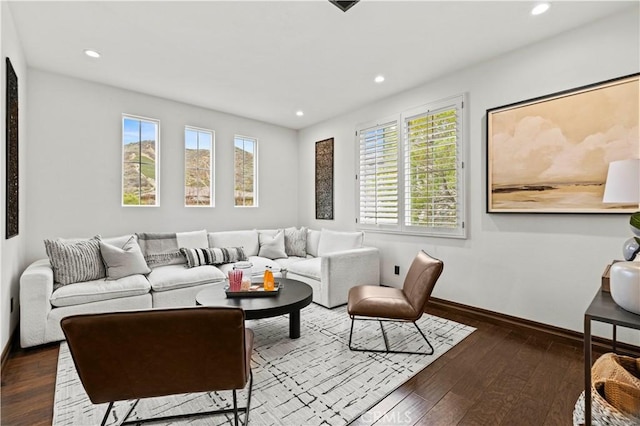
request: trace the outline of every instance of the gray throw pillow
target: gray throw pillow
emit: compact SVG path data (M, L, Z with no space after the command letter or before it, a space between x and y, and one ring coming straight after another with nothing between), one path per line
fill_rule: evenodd
M279 230L273 236L263 232L259 233L259 243L260 247L258 256L271 259L286 258L288 257L285 251L285 239L283 230Z
M113 245L100 241L100 250L106 266L107 279L112 280L116 280L128 276L138 274L147 274L151 272L145 260L141 250L134 236L130 236L132 237L121 247Z
M92 239L68 242L59 239L53 240L44 240L45 248L53 270L54 278L54 282L61 285L65 285L80 282L95 280L105 278L106 273L100 252L99 236L92 238Z
M299 230L294 227L284 229L285 247L285 251L288 256L306 257L307 233L307 228L302 226Z

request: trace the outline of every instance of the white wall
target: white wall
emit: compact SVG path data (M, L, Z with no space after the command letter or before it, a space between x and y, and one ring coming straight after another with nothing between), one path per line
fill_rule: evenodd
M382 256L381 275L383 283L401 287L401 278L418 250L422 249L445 261L445 271L434 291L436 297L581 332L584 311L599 288L601 274L608 261L621 258L621 245L630 235L627 215L485 214L486 179L485 114L487 109L638 72L640 68L640 40L637 8L463 70L346 115L300 131L300 224L318 228L353 229L357 197L354 190L355 160L355 132L357 124L385 117L422 104L466 92L468 96L467 124L468 138L467 187L468 239L461 240L366 233L366 243L380 248ZM314 211L314 168L314 142L330 137L335 137L335 221L316 221ZM401 265L401 277L393 275L393 265Z
M5 348L18 321L18 309L19 277L26 266L25 251L26 232L25 219L26 180L27 112L27 67L22 49L7 2L0 2L0 20L1 24L0 39L1 79L0 100L0 143L1 147L0 174L0 202L2 206L0 217L0 329L0 351ZM10 58L13 67L18 77L19 117L19 191L19 235L5 240L6 218L6 127L5 119L6 98L6 57ZM14 312L10 310L11 298L14 298Z
M30 141L28 148L29 170L26 185L28 190L26 210L28 227L27 254L30 261L45 256L43 239L47 238L101 235L110 236L136 232L171 232L204 229L208 231L297 225L297 131L240 117L81 80L30 69L28 96L31 107L29 111ZM160 207L121 207L121 113L139 115L160 120ZM216 208L184 208L184 128L185 124L215 130L215 174ZM259 208L233 208L234 133L258 138Z

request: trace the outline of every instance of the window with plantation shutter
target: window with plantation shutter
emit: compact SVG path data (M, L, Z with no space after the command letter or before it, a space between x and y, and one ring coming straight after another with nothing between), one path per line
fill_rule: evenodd
M398 119L386 120L384 124L364 127L358 131L359 161L358 189L359 197L359 228L379 231L461 238L466 236L464 221L465 216L462 123L463 95L402 112Z
M360 203L359 223L363 225L373 225L391 228L397 227L399 220L398 202L399 198L398 178L399 140L397 121L393 121L388 123L375 126L359 131L359 181Z

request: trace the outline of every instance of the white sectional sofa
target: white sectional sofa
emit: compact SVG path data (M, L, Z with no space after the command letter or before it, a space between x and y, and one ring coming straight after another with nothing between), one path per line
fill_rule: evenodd
M20 341L23 348L65 339L59 324L61 319L69 315L167 307L195 306L195 295L204 288L225 285L228 270L233 269L233 263L188 267L185 257L175 256L168 264L143 266L147 273L138 273L110 279L108 274L111 269L104 259L107 277L62 285L54 281L54 270L50 258L37 260L27 267L20 279ZM241 247L252 266L252 274L257 281L267 267L271 267L276 276L284 276L307 283L313 288L313 302L329 308L347 303L348 289L359 284L379 284L379 254L376 248L362 246L363 234L359 232L318 231L305 228L306 242L304 247L296 252L305 256L289 256L278 244L285 230L254 230L176 233L185 236L178 246L192 249ZM133 235L101 239L104 243L121 248L133 238L137 249L141 247L146 263L150 262L142 240Z

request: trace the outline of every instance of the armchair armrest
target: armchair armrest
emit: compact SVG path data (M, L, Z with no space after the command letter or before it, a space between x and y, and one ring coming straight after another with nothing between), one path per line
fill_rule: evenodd
M21 276L20 281L20 343L23 348L44 343L45 339L45 331L48 316L52 308L50 298L53 292L53 271L48 259L41 259L28 266Z
M361 248L331 253L321 257L321 286L326 286L325 290L328 296L328 303L331 307L347 303L349 289L357 285L380 285L380 277L379 249L372 247L365 247Z

